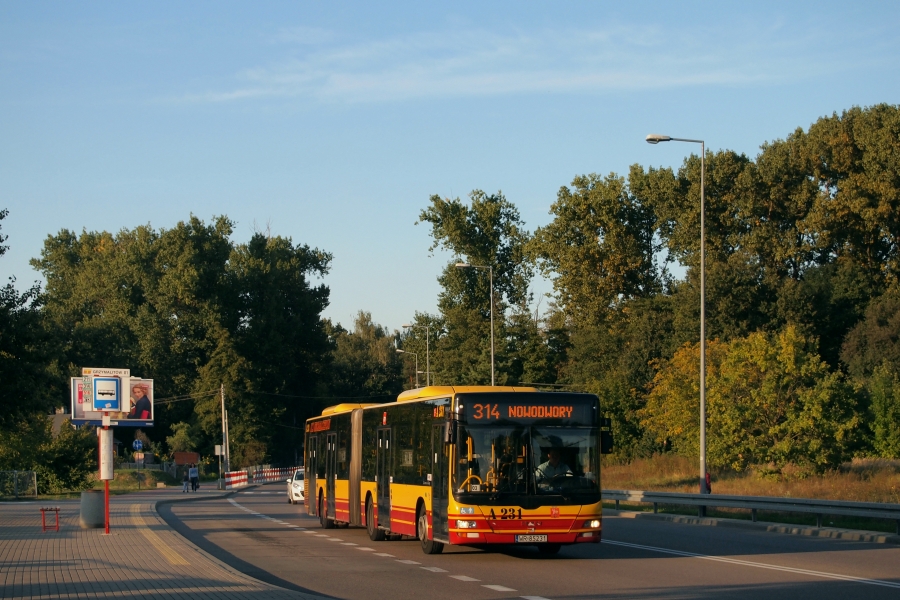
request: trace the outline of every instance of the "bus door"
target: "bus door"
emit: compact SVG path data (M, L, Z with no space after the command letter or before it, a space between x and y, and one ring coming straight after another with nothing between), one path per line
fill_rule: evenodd
M445 443L445 429L447 424L433 425L432 432L432 530L432 536L448 540L448 497L449 493L448 478L449 452L450 445Z
M386 529L390 529L391 500L390 487L392 476L391 433L391 428L383 428L377 430L377 450L376 465L378 525Z
M306 505L308 508L308 514L313 515L317 515L317 493L318 493L316 480L318 471L318 436L314 435L309 435L307 441L307 456L305 468L304 496Z
M325 477L326 481L325 485L326 505L325 517L335 518L335 486L337 470L337 433L328 433L326 436Z

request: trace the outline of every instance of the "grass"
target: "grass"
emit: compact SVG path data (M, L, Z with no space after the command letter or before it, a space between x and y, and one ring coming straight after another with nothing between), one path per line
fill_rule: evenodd
M777 475L748 472L739 473L729 472L712 473L712 489L715 494L840 500L890 503L900 503L900 460L858 459L824 475L805 476L797 470L789 468ZM696 461L674 455L662 455L647 459L637 459L627 464L604 465L602 476L603 489L615 489L697 493L699 485ZM840 528L895 532L898 525L893 521L889 521L851 517L833 517L825 515L823 526ZM801 525L816 526L816 515L780 513L757 511L757 520ZM706 515L751 520L750 510L710 508ZM697 515L696 507L659 506L659 512L674 514ZM628 510L652 510L652 505L619 504ZM613 508L614 503L607 503L606 507Z

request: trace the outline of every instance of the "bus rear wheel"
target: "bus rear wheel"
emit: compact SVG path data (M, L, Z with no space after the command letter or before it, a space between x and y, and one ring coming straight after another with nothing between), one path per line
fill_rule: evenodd
M335 527L334 520L327 517L326 509L325 505L324 498L320 492L319 500L318 509L320 524L323 529L330 529Z
M442 552L444 544L443 543L428 539L428 529L427 512L423 505L419 510L419 514L417 520L417 533L423 552L428 555L439 554Z
M385 532L377 527L374 511L374 505L370 497L366 504L366 526L368 535L372 541L382 541L385 537Z

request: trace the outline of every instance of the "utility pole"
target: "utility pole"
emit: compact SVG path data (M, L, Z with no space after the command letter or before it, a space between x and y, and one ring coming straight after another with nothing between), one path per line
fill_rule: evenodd
M228 472L230 469L228 451L227 415L225 407L224 384L220 384L221 409L222 411L222 448L224 455L224 472Z
M225 435L225 466L226 472L230 471L230 442L228 432L228 414L226 409L225 414L225 422L226 426Z

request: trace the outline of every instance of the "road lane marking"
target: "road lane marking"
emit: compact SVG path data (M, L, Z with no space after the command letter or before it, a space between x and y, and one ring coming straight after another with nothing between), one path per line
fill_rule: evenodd
M343 539L335 538L329 538L328 541L333 542L341 542L342 540Z
M358 544L350 542L344 542L340 545L355 546L359 545Z
M357 549L363 551L373 551L374 553L374 549L373 548L363 547L358 547L354 549Z
M421 569L436 573L445 573L449 571L442 569L438 567L430 567L422 566L424 567L420 567Z
M330 538L330 536L322 534L316 534L316 537L326 538Z
M304 530L304 533L309 534L315 534L315 531L311 530Z
M385 553L377 553L373 555L375 556L386 557L393 557L396 556L391 554Z
M155 532L148 528L147 524L140 515L140 504L133 504L130 511L132 515L132 521L138 528L141 533L163 556L171 565L191 565L187 560L163 542Z
M544 597L538 596L520 596L521 599L526 600L551 600L549 599Z
M409 560L399 559L395 562L403 563L401 564L416 565L420 565L421 563L417 561Z
M854 582L870 585L900 589L900 583L839 574L770 564L688 552L603 539L602 543L651 551L678 556L701 559L738 565L785 572L829 579Z
M495 591L502 592L512 592L517 590L503 586L499 585L482 585L482 586Z
M461 581L468 582L476 582L481 581L478 579L463 575L451 575L453 576L448 576L450 577Z

